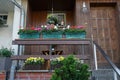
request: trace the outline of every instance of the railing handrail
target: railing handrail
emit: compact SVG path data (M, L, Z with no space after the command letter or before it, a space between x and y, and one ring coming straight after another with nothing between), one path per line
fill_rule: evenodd
M95 44L98 49L103 56L108 62L116 73L120 76L120 69L113 63L109 57L101 47L94 41L93 40L93 44Z

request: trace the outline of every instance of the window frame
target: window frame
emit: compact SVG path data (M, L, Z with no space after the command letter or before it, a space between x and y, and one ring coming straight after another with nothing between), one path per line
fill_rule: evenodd
M6 22L2 24L4 25L2 26L7 25L8 22L8 14L0 14L0 16L4 17L5 15L7 18L7 19L0 18L4 20L2 21L4 21Z

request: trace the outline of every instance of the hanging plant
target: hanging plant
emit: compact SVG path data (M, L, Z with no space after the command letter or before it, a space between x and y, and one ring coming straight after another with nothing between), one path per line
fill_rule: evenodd
M52 15L48 15L47 19L47 23L50 24L54 24L54 25L58 24L58 20L56 16Z

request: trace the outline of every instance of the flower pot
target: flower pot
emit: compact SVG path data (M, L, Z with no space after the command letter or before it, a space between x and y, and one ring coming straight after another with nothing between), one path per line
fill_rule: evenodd
M24 64L23 70L40 70L42 66L42 64L26 64L25 66Z
M39 38L40 36L40 34L38 33L32 33L30 34L20 34L20 38L23 39L30 39Z
M62 38L62 32L55 32L47 33L43 32L42 35L43 38L46 39L54 39L54 38L58 39Z
M80 32L82 33L65 33L65 37L68 39L75 38L85 39L86 37L86 33L84 32Z
M63 65L59 63L57 64L53 64L55 65L51 64L51 70L55 70L55 69L63 67L61 66Z
M11 61L10 57L0 57L0 71L6 70L4 71L9 71L11 66L12 60Z

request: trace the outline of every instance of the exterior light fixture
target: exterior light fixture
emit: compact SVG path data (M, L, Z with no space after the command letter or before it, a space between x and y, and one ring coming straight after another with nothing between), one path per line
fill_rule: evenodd
M88 9L85 2L83 2L82 7L82 12L84 13L88 13Z

